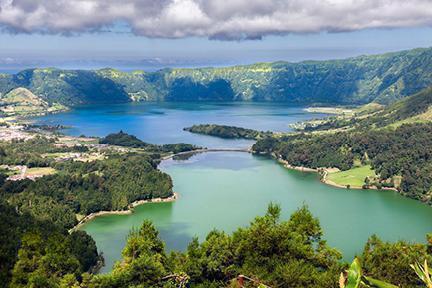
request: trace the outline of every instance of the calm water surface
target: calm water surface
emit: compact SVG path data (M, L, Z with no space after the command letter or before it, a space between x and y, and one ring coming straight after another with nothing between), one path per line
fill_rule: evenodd
M102 136L122 130L128 133L135 135L146 142L158 144L177 143L184 142L209 147L246 147L254 143L249 140L228 140L202 135L192 134L183 130L183 128L198 124L216 124L231 125L260 130L283 131L292 131L288 124L315 118L322 118L324 114L307 113L301 108L278 104L252 103L130 103L128 104L83 107L64 113L54 114L38 118L37 122L41 124L60 124L72 127L63 131L71 135L78 136L82 134L89 136Z
M270 159L239 152L199 154L185 161L167 160L159 167L173 178L175 191L181 195L177 202L148 204L137 207L132 215L114 215L99 217L82 227L96 240L99 250L104 253L106 264L102 272L109 272L115 260L119 259L128 233L132 227L139 227L144 219L151 219L159 230L169 249L184 249L193 236L197 236L202 240L212 228L221 229L229 232L246 225L256 216L264 214L269 202L281 203L283 219L288 219L290 214L302 205L308 205L314 215L319 218L329 244L344 253L344 258L348 260L361 251L368 237L374 233L386 240L397 240L424 241L425 234L432 231L432 208L389 191L339 189L320 183L316 174L288 170ZM47 116L39 119L40 123L61 124L75 126L65 132L74 135L82 134L102 136L122 129L152 143L186 142L209 147L246 147L254 142L226 140L182 132L183 127L201 123L213 123L234 125L263 130L289 131L288 124L307 119L323 116L303 112L301 108L291 108L286 106L265 104L180 104L134 104L80 108L67 113Z

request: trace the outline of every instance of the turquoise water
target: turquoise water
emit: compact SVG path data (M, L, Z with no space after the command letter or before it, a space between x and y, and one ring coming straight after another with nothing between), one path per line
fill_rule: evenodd
M264 214L269 202L279 203L283 209L282 218L287 219L292 212L303 205L307 205L315 216L319 218L324 231L324 237L330 245L342 251L346 260L351 260L356 253L360 253L368 237L373 234L392 241L403 239L413 241L424 241L425 234L432 231L432 208L391 191L337 189L320 183L316 174L287 170L272 159L239 152L213 152L196 155L185 161L165 160L159 167L173 178L174 190L181 195L177 202L147 204L137 207L132 215L112 215L99 217L82 227L95 239L99 250L103 252L106 262L102 272L108 272L115 261L119 259L129 231L133 227L138 227L144 219L153 220L169 249L184 249L192 237L197 236L201 239L213 228L222 229L229 232L248 224L255 216ZM135 134L143 140L154 143L185 142L210 147L245 147L251 145L252 141L226 140L184 132L181 128L200 123L213 123L234 125L263 130L290 131L287 124L324 115L305 113L303 109L271 104L176 104L134 104L78 108L64 114L51 115L38 119L42 123L72 125L66 132L75 135L83 134L100 136L120 130Z
M193 236L197 236L202 240L209 231L214 228L230 231L248 224L255 216L264 214L269 202L279 203L283 209L282 218L287 220L292 212L303 205L307 205L315 216L319 218L329 244L343 252L345 260L351 260L356 253L360 253L368 237L374 233L387 240L396 240L403 239L423 242L426 234L432 230L432 209L416 201L405 198L391 191L357 190L339 189L320 183L316 174L288 170L271 159L240 152L211 152L197 155L186 161L167 160L159 167L173 178L175 191L181 196L176 202L147 204L137 207L132 215L113 215L99 217L82 227L96 240L99 249L103 251L107 263L102 272L109 272L114 260L120 259L121 250L124 246L128 231L133 227L138 227L144 219L151 219L159 230L169 249L184 249Z

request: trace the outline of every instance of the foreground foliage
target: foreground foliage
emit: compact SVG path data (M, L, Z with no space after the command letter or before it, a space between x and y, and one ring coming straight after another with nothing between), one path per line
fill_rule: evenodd
M370 238L361 256L351 265L345 278L339 279L340 274L347 266L340 262L341 255L337 250L330 248L322 238L323 233L318 220L314 218L307 208L303 207L294 212L287 221L280 221L280 206L271 204L264 216L255 218L247 227L240 228L231 234L216 230L210 232L202 243L196 238L191 241L185 252L167 252L158 232L151 222L145 220L141 227L130 232L126 245L122 253L122 260L115 264L111 273L99 275L90 273L100 259L93 240L81 230L70 234L48 221L41 221L27 213L19 214L8 204L0 202L0 227L4 233L0 237L0 276L2 280L0 287L43 287L86 287L90 288L125 287L238 287L238 277L249 280L244 287L319 287L332 288L341 283L342 287L371 287L386 288L395 286L382 286L385 282L397 284L398 287L419 287L428 277L423 266L416 265L415 269L409 268L411 264L423 259L432 262L432 235L428 245L403 242L391 243L384 242L374 236ZM352 280L361 286L351 286ZM423 275L420 279L416 274Z
M429 268L427 260L425 260L423 265L419 264L420 263L411 264L411 266L416 273L417 275L423 282L426 286L428 288L432 288L432 269Z
M176 252L167 255L164 249L164 244L158 237L158 233L150 222L145 221L139 230L131 232L123 252L123 260L117 264L111 274L94 277L94 284L98 287L158 287L166 284L162 277L171 274L185 273L190 277L189 282L192 287L218 287L229 286L232 280L240 274L249 275L272 287L334 287L337 283L338 276L342 267L338 261L341 256L339 252L327 246L326 242L322 239L322 231L317 219L304 207L295 212L288 221L280 221L280 207L275 205L270 205L265 216L256 218L248 227L239 229L231 235L215 230L209 233L204 241L200 244L196 238L190 244L184 253Z
M61 280L66 274L72 274L78 277L83 273L89 271L99 262L99 258L94 240L83 231L77 231L70 234L64 229L60 228L48 220L41 220L25 212L18 214L15 208L0 200L0 240L0 287L20 287L58 287Z

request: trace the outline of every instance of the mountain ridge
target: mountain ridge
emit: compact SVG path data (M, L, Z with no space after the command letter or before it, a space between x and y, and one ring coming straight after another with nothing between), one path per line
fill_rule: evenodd
M251 101L284 102L300 105L324 104L329 105L359 105L375 102L382 104L388 104L418 92L423 89L432 85L432 48L418 48L413 50L322 61L282 62L259 63L226 67L190 68L165 68L152 73L140 70L125 72L110 68L94 70L68 70L53 68L41 68L27 69L14 74L0 74L0 95L7 93L11 90L20 87L26 88L49 103L58 102L67 106L72 106L84 104L123 103L130 101Z

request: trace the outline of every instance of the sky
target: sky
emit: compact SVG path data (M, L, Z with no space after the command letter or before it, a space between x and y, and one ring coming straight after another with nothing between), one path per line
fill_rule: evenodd
M132 69L152 70L167 67L223 66L258 62L318 60L342 58L367 54L374 54L420 47L432 47L432 0L232 0L228 1L214 0L43 0L0 0L0 70L18 70L23 68L52 66L64 68L89 68L113 67L125 70Z

